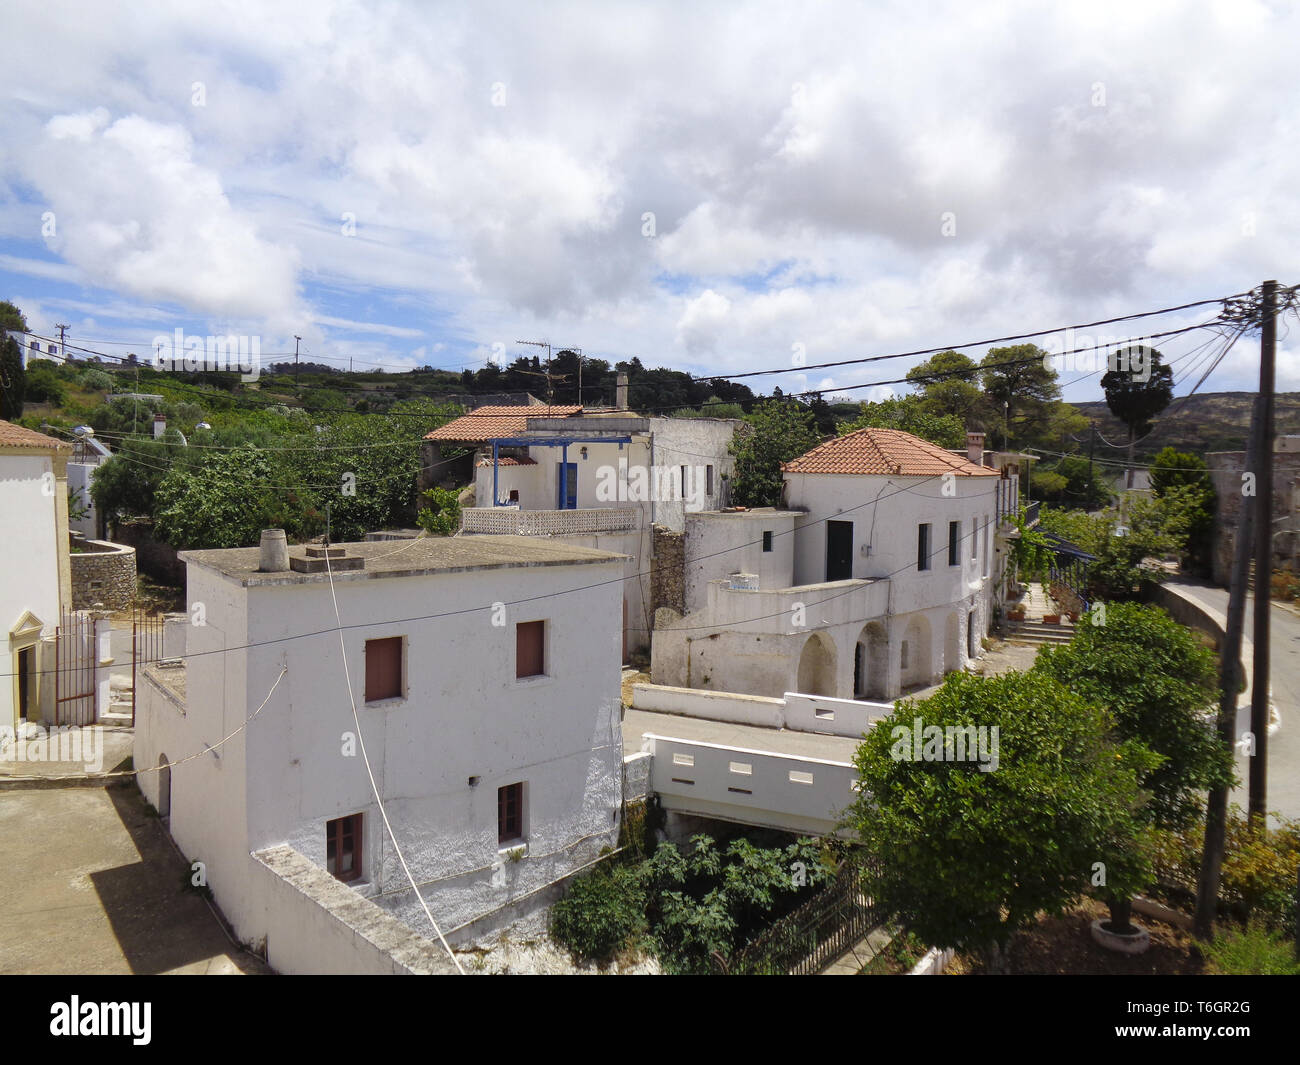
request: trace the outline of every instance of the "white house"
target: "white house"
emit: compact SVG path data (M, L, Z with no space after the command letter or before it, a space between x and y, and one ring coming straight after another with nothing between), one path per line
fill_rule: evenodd
M270 962L280 969L345 968L339 960L301 962L307 897L290 892L297 917L272 917L285 882L268 872L267 853L285 853L331 874L415 932L433 938L432 929L398 861L380 806L434 917L451 941L471 939L537 911L561 880L616 842L622 789L619 668L622 556L538 538L491 535L334 545L329 561L342 629L342 648L323 548L294 548L282 559L272 547L187 552L189 613L183 662L148 670L139 686L134 758L141 769L179 762L172 769L140 773L140 786L188 857L203 862L208 883L241 940L267 943ZM359 741L363 740L379 797L373 793Z
M70 495L79 509L79 513L70 517L70 528L92 539L105 535L107 530L101 526L100 516L95 506L91 491L92 480L99 467L111 457L112 453L108 447L94 437L93 430L88 427L81 427L73 444L73 451L68 463L68 487Z
M0 544L5 545L0 565L0 621L5 625L5 639L0 656L0 726L16 727L20 720L36 721L43 717L42 707L52 704L53 689L49 666L43 662L43 637L53 633L62 612L70 603L70 576L67 497L67 465L71 445L6 421L0 421Z
M687 613L679 618L661 610L654 632L652 667L655 684L775 697L794 692L849 699L891 700L906 690L929 685L981 653L981 637L989 630L996 532L1006 490L1001 472L898 430L864 429L825 443L783 466L785 509L695 514L688 523L684 576Z
M645 417L626 410L589 410L575 406L480 407L426 435L425 466L443 462L441 448L451 446L474 447L475 506L463 511L463 532L563 537L569 542L628 555L623 589L625 654L648 648L652 619L650 584L655 526L681 533L690 514L725 506L732 461L728 448L738 423L731 419Z

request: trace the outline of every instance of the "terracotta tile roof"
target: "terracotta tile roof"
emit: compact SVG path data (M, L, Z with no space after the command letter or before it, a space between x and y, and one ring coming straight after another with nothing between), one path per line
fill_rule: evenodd
M497 438L513 436L525 432L528 419L567 417L582 413L583 408L579 406L518 405L514 406L485 406L470 412L442 426L426 435L425 439L440 441L473 442L482 442Z
M865 428L825 443L782 465L782 471L790 473L916 476L924 477L937 476L950 472L960 476L1000 476L999 471L974 464L966 458L900 430Z
M537 461L530 457L501 456L498 460L499 467L516 466L532 466L537 465ZM489 458L483 458L476 464L480 467L492 467L492 460Z
M40 449L47 450L53 448L71 450L71 444L0 419L0 446Z

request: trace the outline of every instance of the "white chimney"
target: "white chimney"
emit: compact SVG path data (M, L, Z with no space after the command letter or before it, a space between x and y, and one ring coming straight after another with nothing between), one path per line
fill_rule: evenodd
M155 414L154 418L153 433L154 439L159 439L164 435L166 428L166 417L162 414Z
M259 568L259 572L281 572L288 571L290 567L287 540L285 531L281 529L268 529L261 532Z
M619 373L616 378L616 401L615 406L619 409L628 409L628 375L625 373Z
M968 431L966 435L966 447L968 460L977 465L982 465L985 439L985 434L981 432Z

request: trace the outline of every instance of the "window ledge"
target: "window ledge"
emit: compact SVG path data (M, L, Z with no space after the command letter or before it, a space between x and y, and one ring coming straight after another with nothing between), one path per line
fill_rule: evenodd
M528 841L525 839L520 839L515 841L499 846L497 853L499 858L509 861L512 855L518 852L519 858L527 857L529 852L528 847Z
M520 678L515 678L514 683L515 687L536 686L542 686L555 680L554 676L547 674L542 674L533 676Z
M410 700L405 696L401 696L372 701L363 702L362 709L391 709L407 704Z

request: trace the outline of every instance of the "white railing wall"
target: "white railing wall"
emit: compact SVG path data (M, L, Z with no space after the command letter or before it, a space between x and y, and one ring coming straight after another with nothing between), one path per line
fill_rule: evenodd
M500 507L496 508L467 508L462 511L462 532L504 535L563 535L634 531L639 527L640 511L636 508L597 508L570 510L551 510L531 511Z

